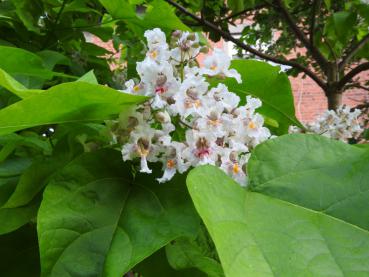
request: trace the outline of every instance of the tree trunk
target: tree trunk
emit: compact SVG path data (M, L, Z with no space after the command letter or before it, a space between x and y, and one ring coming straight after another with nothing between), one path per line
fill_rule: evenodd
M335 92L333 93L327 93L328 105L328 109L331 110L335 110L340 106L342 105L342 92Z
M331 110L337 110L337 109L341 104L342 106L342 95L343 91L339 90L337 90L336 85L339 79L339 75L338 68L336 63L330 63L329 67L328 67L326 72L327 76L327 87L325 91L326 96L328 101L328 109Z

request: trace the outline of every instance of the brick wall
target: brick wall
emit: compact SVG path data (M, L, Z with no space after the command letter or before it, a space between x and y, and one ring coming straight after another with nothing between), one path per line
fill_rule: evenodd
M294 78L290 77L295 102L296 116L303 122L310 122L312 121L325 110L327 109L327 100L321 88L313 81L308 77L304 79L300 77ZM343 103L351 107L354 107L365 102L369 102L369 94L367 91L360 89L353 89L345 92L343 96ZM369 73L362 73L365 74L369 74Z

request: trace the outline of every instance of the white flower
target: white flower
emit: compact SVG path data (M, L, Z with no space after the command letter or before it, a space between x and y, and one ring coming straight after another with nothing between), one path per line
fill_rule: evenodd
M241 156L239 152L233 150L228 148L229 149L225 149L222 153L221 160L221 164L220 168L230 176L236 180L241 186L246 186L247 177L246 174L243 169L244 165L246 164L248 160L250 155L246 154Z
M131 142L124 145L122 149L122 155L124 161L129 160L138 156L141 158L141 172L151 173L152 171L148 168L147 161L147 157L150 153L152 147L151 143L151 139L153 138L155 131L147 126L140 125L137 129L131 133Z
M258 144L271 137L270 131L263 126L264 118L255 111L262 105L260 100L247 96L247 104L239 108L240 97L229 91L223 83L209 90L209 84L203 75L226 77L234 77L241 83L240 75L233 69L229 70L230 58L217 48L212 56L205 59L205 69L194 65L193 59L199 54L200 47L197 35L186 32L176 32L171 38L177 38L175 49L170 49L166 42L164 33L157 29L144 32L148 42L148 49L145 60L138 62L136 67L140 80L136 81L132 80L127 81L125 92L149 96L150 100L140 105L128 116L122 116L114 126L119 125L118 129L112 128L112 136L114 141L121 143L129 141L122 146L123 160L130 160L140 158L140 172L151 173L148 162L158 162L162 164L163 173L162 177L157 179L159 183L169 181L177 172L184 173L191 167L195 167L202 164L211 164L219 167L242 185L246 184L247 176L244 170L251 150ZM351 123L356 119L355 115L342 116L342 122L336 126L343 133L343 124L351 124L352 131L358 129ZM335 115L326 115L334 121L338 121ZM345 109L342 114L347 114Z
M207 91L209 85L202 76L192 76L192 78L188 78L184 80L180 86L179 90L174 96L175 103L171 107L171 111L173 115L179 114L184 121L189 115L199 115L205 104L205 101L203 101L203 96Z
M171 51L171 56L175 63L177 63L187 61L195 58L199 53L200 52L199 41L198 35L195 33L183 32L182 34L176 43L177 47L172 50Z
M147 57L152 60L158 62L164 61L168 61L170 57L170 53L167 48L167 47L160 45L161 46L156 46L151 48L146 54Z
M229 92L227 87L223 84L218 84L217 88L213 88L208 92L209 97L213 97L216 101L221 102L227 112L231 112L234 109L238 107L240 100L239 96L233 93Z
M221 49L217 48L215 48L212 56L209 56L204 59L204 68L200 70L204 74L211 76L231 77L236 79L238 83L242 82L240 74L234 69L229 69L230 65L230 60L231 60L228 55L224 53Z
M256 109L262 106L262 101L261 103L260 99L251 97L252 96L246 96L246 106L245 104L246 109L250 110L252 113L255 112Z
M313 133L319 134L330 138L345 141L347 141L352 138L356 138L364 131L358 118L362 112L356 108L353 112L348 106L340 106L336 111L330 110L325 111L317 120L311 123L306 124L304 132ZM303 131L295 126L289 128L289 133L298 133Z
M135 84L134 80L131 79L126 82L125 81L125 85L126 89L120 91L132 94L142 94L144 90L144 85L143 83Z
M145 31L144 36L146 37L148 44L149 49L151 49L159 46L168 48L168 45L167 45L165 33L160 30L159 28L154 28L156 29Z
M213 133L209 132L201 132L194 130L186 130L186 144L189 146L183 150L183 155L191 164L193 166L201 165L206 164L210 164L214 165L218 158L217 151L216 138Z
M223 113L224 107L221 105L214 105L212 106L207 108L203 110L203 112L202 116L195 121L194 122L194 127L202 131L206 132L210 132L214 134L214 136L218 137L222 137L226 135L226 130L227 129L223 128L231 123L229 117L228 117L224 114Z

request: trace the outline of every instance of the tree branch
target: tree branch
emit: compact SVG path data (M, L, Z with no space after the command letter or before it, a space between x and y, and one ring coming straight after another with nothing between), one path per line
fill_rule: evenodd
M216 21L215 22L215 23L219 23L225 21L227 21L233 18L241 15L250 11L261 9L267 7L267 5L265 4L261 4L252 8L248 8L236 13L230 15L226 17L220 19Z
M308 39L305 35L299 28L289 12L287 10L281 0L275 0L277 8L277 12L279 10L286 22L289 26L296 36L302 43L311 54L318 63L323 71L325 71L325 68L328 62L326 59L319 50L315 46L311 45L309 40Z
M357 53L359 51L365 46L365 44L369 42L369 34L368 34L362 39L351 49L350 50L342 60L339 65L339 69L342 70L343 70L346 65Z
M296 62L285 60L270 56L257 50L242 42L242 41L235 38L229 33L219 28L212 23L206 20L201 18L190 12L182 6L175 2L171 0L164 0L173 6L186 15L197 21L203 25L216 32L221 35L225 39L231 41L241 48L259 57L260 58L280 64L290 66L298 69L303 72L316 82L324 91L327 85L314 73L311 70Z
M316 17L318 12L319 12L321 5L321 0L314 0L313 3L313 5L311 17L310 31L309 32L310 43L313 47L314 43L314 37L316 22Z
M359 88L365 90L369 92L369 87L366 87L360 84L350 84L352 85L348 85L344 88L348 89L353 88Z
M338 82L337 87L339 89L343 88L346 84L347 83L351 81L351 79L360 73L364 71L369 70L369 62L366 62L359 65L346 74L342 79Z
M356 109L362 110L363 109L368 109L369 107L369 102L361 104L360 104L350 109L351 113L352 112Z

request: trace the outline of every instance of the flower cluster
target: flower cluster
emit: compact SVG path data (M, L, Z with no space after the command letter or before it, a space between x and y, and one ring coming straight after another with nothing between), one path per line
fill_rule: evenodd
M339 107L336 111L332 110L328 110L324 112L324 114L317 118L316 122L309 123L305 125L306 130L302 130L296 126L292 126L289 131L292 133L298 133L303 132L319 134L330 138L345 141L349 139L358 137L363 131L359 118L361 111L357 109L352 111L349 107L343 105Z
M206 48L200 45L197 34L178 31L172 33L170 47L166 41L166 35L159 29L145 31L148 47L145 59L137 64L137 73L141 79L127 81L125 92L148 96L150 100L138 107L127 117L122 118L113 132L115 140L122 144L122 154L124 160L140 159L141 172L151 173L148 162L162 162L164 174L158 181L163 182L170 180L177 172L182 173L195 166L205 164L210 164L218 166L241 184L246 185L246 173L245 166L248 160L250 150L270 137L270 132L264 125L264 118L254 110L261 106L260 100L247 96L246 105L239 106L240 98L221 83L212 88L206 79L215 76L219 78L233 77L241 83L241 76L233 69L229 69L231 59L219 49L214 49L213 54L208 56L204 59L203 66L199 68L196 58L201 53L207 52Z

